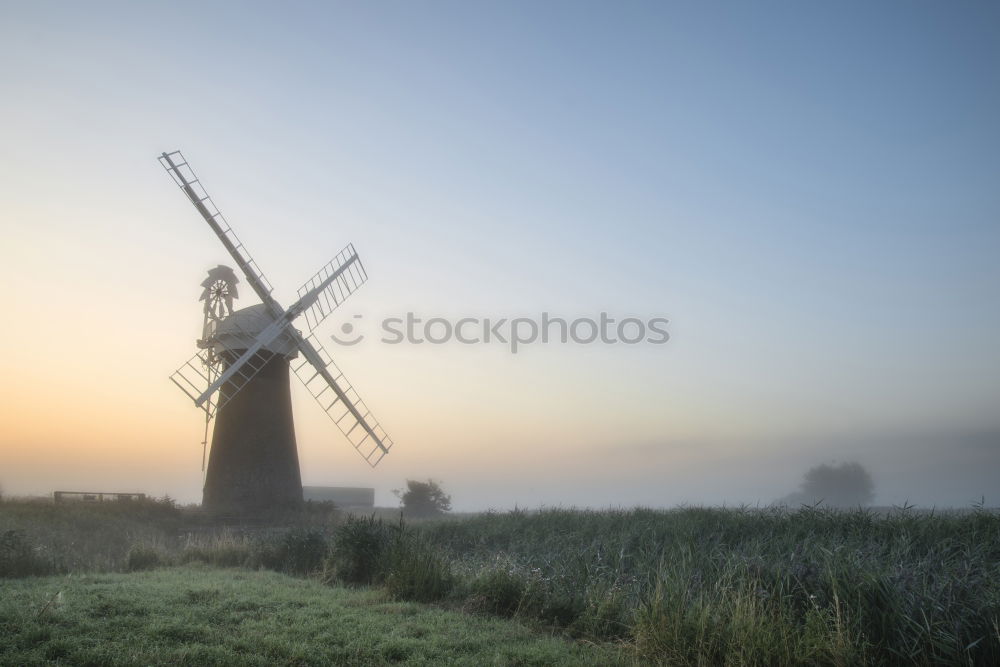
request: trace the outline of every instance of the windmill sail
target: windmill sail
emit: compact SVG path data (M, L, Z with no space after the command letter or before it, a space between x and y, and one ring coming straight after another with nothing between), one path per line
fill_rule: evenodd
M210 385L218 375L217 364L210 350L201 350L182 364L175 372L170 375L171 380L195 402L206 386ZM206 412L209 418L214 417L218 407L216 398L214 396L202 403L200 407Z
M272 316L277 319L284 311L271 295L273 288L256 263L205 189L180 151L169 153L162 153L158 159L163 167L185 194L213 230L244 274L251 286L271 312Z
M306 337L301 337L298 347L303 353L302 359L292 364L293 371L323 410L338 427L364 459L373 467L389 452L393 442L348 380L316 338L314 333Z
M260 327L253 327L253 322L246 322L248 315L244 312L239 312L215 326L211 340L198 342L202 349L179 367L169 378L192 399L197 407L204 409L210 418L261 372L276 352L293 352L295 344L285 331L275 335L259 331ZM258 316L257 320L266 320L266 316ZM244 323L252 327L244 328Z
M352 244L348 245L323 267L298 290L298 295L301 299L336 273L335 279L324 287L317 295L316 301L302 312L309 331L313 331L324 319L367 280L367 274Z
M257 352L245 363L240 366L240 370L203 398L207 388L218 380L225 368L225 364L215 359L209 350L201 350L178 368L169 378L194 401L197 406L205 410L209 418L213 418L219 409L226 404L262 370L271 357L265 353Z

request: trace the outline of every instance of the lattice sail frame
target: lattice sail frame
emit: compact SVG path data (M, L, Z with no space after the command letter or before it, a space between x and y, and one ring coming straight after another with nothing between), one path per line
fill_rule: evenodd
M171 153L165 153L158 157L159 162L178 186L206 219L223 241L253 288L266 303L268 299L263 298L261 291L269 297L273 291L273 287L261 271L253 258L207 192L183 155L179 150ZM182 162L172 162L173 156L178 156Z
M367 274L352 244L348 245L323 267L298 290L299 299L303 297L339 270L346 266L336 279L321 291L316 302L302 313L310 332L314 331L323 320L349 296L368 280Z
M337 426L352 445L372 467L376 466L392 447L394 443L325 349L313 333L305 338L316 350L327 371L343 394L343 398L336 393L331 385L305 358L291 363L292 370L327 415ZM371 429L360 428L367 423ZM355 410L348 408L348 402Z
M367 280L367 275L354 249L350 244L308 281L299 291L300 300L287 311L272 297L273 288L212 199L180 151L161 154L158 160L220 239L274 319L287 321L278 338L283 342L285 337L302 355L302 362L292 366L296 374L320 405L371 467L376 466L394 444L312 332L307 339L290 324L307 294L316 299L302 309L311 332L334 309ZM225 366L208 345L182 365L170 377L210 418L256 375L271 357L270 353L259 351L251 355L245 354L242 362ZM214 392L201 390L218 382L223 372L233 372ZM333 398L326 395L327 390L333 390ZM307 366L315 370L310 376Z

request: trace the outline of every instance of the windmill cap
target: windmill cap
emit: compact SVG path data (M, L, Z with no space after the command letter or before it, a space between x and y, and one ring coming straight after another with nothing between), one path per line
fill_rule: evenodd
M235 351L248 349L254 342L257 335L273 323L273 319L264 304L257 304L236 311L222 320L216 327L213 338L217 346L228 351ZM294 343L285 336L280 336L262 348L268 351L288 357L296 356L296 349Z

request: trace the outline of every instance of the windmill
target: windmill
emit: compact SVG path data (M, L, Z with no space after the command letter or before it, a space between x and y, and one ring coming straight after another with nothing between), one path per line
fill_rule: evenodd
M368 278L354 247L350 243L298 290L298 300L286 309L272 296L273 288L214 203L180 151L161 154L158 159L222 243L262 303L237 310L232 309L239 280L232 268L220 265L210 270L200 299L205 302L202 338L197 341L198 352L170 376L206 415L205 447L212 418L215 422L202 505L211 511L239 513L298 505L303 499L290 397L289 369L295 374L369 465L375 467L394 444L315 336L317 326ZM291 325L298 319L306 324L306 334Z

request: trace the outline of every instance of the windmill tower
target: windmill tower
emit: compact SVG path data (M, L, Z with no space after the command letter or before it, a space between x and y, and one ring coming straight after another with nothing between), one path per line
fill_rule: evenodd
M198 352L170 377L206 414L206 448L210 421L216 418L202 505L211 512L240 513L293 506L302 502L302 490L288 379L292 371L366 461L374 468L394 444L318 341L315 332L318 325L368 278L354 247L349 244L299 289L298 300L286 309L272 296L273 288L205 190L181 152L163 153L158 159L222 243L262 303L233 311L237 280L234 270L221 265L211 270L203 283L204 324ZM300 316L309 331L305 335L291 325Z

